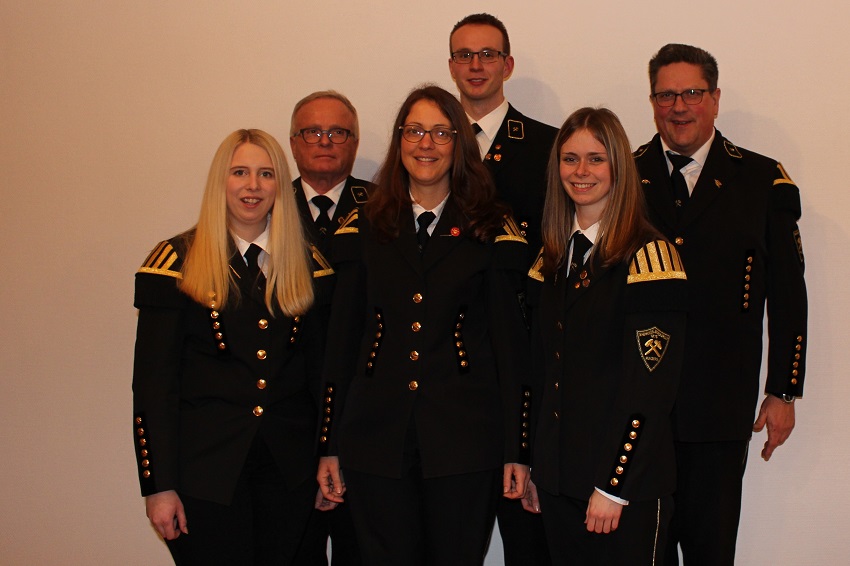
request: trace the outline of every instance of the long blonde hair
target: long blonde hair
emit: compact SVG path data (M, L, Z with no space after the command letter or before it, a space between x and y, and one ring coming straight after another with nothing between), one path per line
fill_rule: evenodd
M557 272L565 263L569 238L573 230L572 222L575 214L575 205L565 191L560 175L560 155L563 144L577 131L586 130L605 147L609 159L613 180L608 202L599 221L600 237L592 252L606 267L624 261L651 238L662 238L648 221L640 179L630 148L629 140L617 116L609 109L584 107L571 114L560 128L550 154L548 169L548 182L542 222L542 234L544 246L544 269L547 274Z
M226 185L233 154L238 147L246 143L257 145L266 151L274 167L276 186L274 204L270 212L266 292L265 302L270 313L275 314L275 303L286 316L304 315L313 302L312 272L309 248L304 235L292 188L290 171L281 146L271 135L259 129L241 129L232 133L221 143L211 163L196 230L182 268L181 290L199 303L221 309L234 300L240 301L239 290L229 266L234 247L229 231L226 198Z

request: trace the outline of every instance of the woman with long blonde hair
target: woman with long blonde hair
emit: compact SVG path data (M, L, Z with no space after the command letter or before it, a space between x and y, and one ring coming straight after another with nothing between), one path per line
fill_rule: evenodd
M315 495L313 445L317 416L310 354L318 336L306 314L313 300L311 264L292 191L286 158L276 139L261 130L236 130L221 143L211 164L197 226L157 245L136 274L135 305L139 310L133 382L134 414L133 428L141 490L152 526L166 541L176 564L285 564L294 556Z

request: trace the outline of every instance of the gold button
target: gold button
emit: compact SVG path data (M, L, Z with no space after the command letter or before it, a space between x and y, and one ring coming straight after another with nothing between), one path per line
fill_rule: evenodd
M413 302L417 303L421 303L423 299L423 298L422 294L418 293L415 293L412 298Z
M558 411L554 411L553 414L555 419L558 420L560 415Z
M142 476L145 478L149 478L151 474L152 473L148 470L144 470L146 471L143 471Z
M743 297L744 299L748 301L749 297L749 294L747 293L745 293Z
M681 237L676 237L674 241L676 245L682 245L684 241L685 240Z
M217 330L221 327L221 323L219 322L215 322L212 324L212 328L216 330Z
M563 324L561 321L557 321L556 324L556 326L557 330L562 331L564 327L563 328Z
M523 221L521 222L520 223L520 227L523 228L528 228L528 222L524 221Z
M139 445L142 446L146 446L147 442L145 438L141 438L139 441Z
M528 448L528 443L526 442L522 442L521 446L522 446L523 450L524 449Z
M218 342L218 349L220 350L224 350L226 349L226 345L224 342L220 342L219 344Z
M792 367L794 368L798 368L799 366L799 362L796 361L792 363Z
M463 350L459 350L458 355L460 357L464 357L466 356L466 352Z
M615 472L619 475L621 475L623 473L624 469L622 466L617 466L615 470Z
M326 390L328 394L333 393L333 386L328 386Z
M633 431L632 430L629 434L629 438L633 440L636 439L637 435L637 433Z
M138 428L137 431L138 436L143 436L145 431L144 430L143 428Z
M633 446L631 445L633 444L628 443L624 444L624 450L628 452L632 450Z
M751 280L751 276L748 274L746 275L745 276L745 281L749 281Z
M137 424L141 424L142 422L142 418L140 417L136 417L135 419L135 423Z
M142 467L146 467L145 468L149 467L150 463L149 460L145 459L144 458L141 462Z
M417 322L414 322L411 326L412 331L414 332L418 332L420 331L422 326L421 323Z
M267 384L266 380L262 379L259 379L256 384L258 389L265 389Z
M792 375L796 377L797 375L798 377L798 370L794 369L793 371L792 369Z
M800 355L798 352L796 355L795 353L794 359L799 360L801 356Z
M459 341L458 340L455 344L457 348L462 348L463 344L463 342Z
M612 478L610 482L612 486L617 486L619 482L617 478Z
M141 451L140 449L140 454L142 457L146 457L149 455L149 451L146 449L142 449Z
M419 359L419 353L415 350L410 352L409 356L411 360L415 361Z
M583 279L585 280L581 281L582 286L587 287L588 287L590 283L590 279Z
M627 456L623 455L621 455L619 459L620 462L624 464L628 462L628 460Z
M419 385L417 381L415 380L413 380L409 382L408 386L409 390L413 391L417 390Z
M745 269L748 273L752 270L752 266L748 265L745 268Z
M640 426L640 421L636 419L634 420L633 420L631 424L633 428L639 428Z
M802 336L798 336L797 338L797 342L801 342L803 341L803 337Z
M523 394L526 398L530 397L531 395L530 391L526 390Z
M582 270L579 274L579 278L583 280L587 278L588 274L589 273L585 270Z
M253 414L256 416L260 416L263 414L264 410L261 406L256 406L253 410Z
M743 303L743 308L746 309L748 309L749 305L748 301Z
M261 349L257 351L257 358L261 360L262 360L266 359L267 355L266 351Z
M268 320L264 319L260 319L258 322L258 327L263 330L267 329L268 327Z
M792 384L796 385L798 382L798 380L796 378L792 378L791 381Z
M801 346L799 344L795 346L795 350L799 351L801 350Z
M216 319L220 316L219 312L215 310L212 310L210 314L210 317L215 320Z
M460 365L465 368L466 367L468 366L468 362L466 360L462 360L464 361L461 361Z
M559 382L555 382L554 387L554 388L557 392L559 389Z
M752 263L753 261L753 257L748 255L747 260L748 263Z
M554 354L554 356L556 360L560 360L560 355L559 351L556 351Z
M327 437L325 436L321 436L320 438L320 442L322 443L326 443L327 441Z

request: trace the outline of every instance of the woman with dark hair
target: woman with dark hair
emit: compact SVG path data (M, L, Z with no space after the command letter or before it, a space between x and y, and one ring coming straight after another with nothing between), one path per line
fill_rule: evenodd
M376 178L377 187L362 211L353 211L334 235L334 268L338 276L328 337L320 447L328 456L321 459L318 480L325 498L339 503L344 492L350 503L365 564L404 564L475 565L483 562L499 496L520 498L527 482L529 393L520 380L527 372L527 332L520 303L527 244L505 208L495 202L495 190L482 163L473 132L459 102L442 88L428 86L412 91L398 112L387 156Z
M675 248L658 234L647 220L640 183L627 136L615 114L605 108L583 108L573 113L560 129L550 157L548 187L543 217L543 250L528 275L539 284L539 304L535 304L533 334L535 373L542 377L542 400L535 430L532 480L524 506L542 512L551 555L555 564L605 565L618 563L637 565L662 563L666 532L671 514L675 475L671 415L680 373L684 345L686 277Z
M318 331L304 315L313 301L312 272L308 247L303 236L284 152L274 138L260 130L236 130L221 143L211 164L197 226L156 246L137 273L135 305L139 310L133 381L134 433L140 484L150 522L167 543L176 564L289 564L296 551L316 494L314 486L317 371L308 372L310 361L316 357Z

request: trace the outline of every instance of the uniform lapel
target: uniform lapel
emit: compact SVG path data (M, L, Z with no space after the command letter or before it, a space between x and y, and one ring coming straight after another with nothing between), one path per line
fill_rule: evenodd
M461 214L450 195L447 202L422 256L423 269L427 271L437 262L448 255L460 242L463 237L460 227Z
M390 245L394 246L407 263L420 275L423 273L423 268L422 255L419 250L415 226L415 219L413 213L412 208L408 208L407 212L402 212L399 222L399 236L392 241Z
M683 215L682 225L687 226L696 220L726 188L727 183L731 180L735 173L735 169L730 157L724 146L726 141L719 132L716 132L715 138L709 151L707 158Z
M641 168L643 175L641 181L644 186L644 192L648 206L655 210L655 217L662 220L670 229L675 228L677 224L677 217L673 200L671 182L666 159L663 154L660 137L657 133L645 151L651 155L647 155L646 165Z
M319 234L314 222L302 185L300 176L293 182L294 193L296 201L302 221L304 227L308 237L313 244L319 241Z

